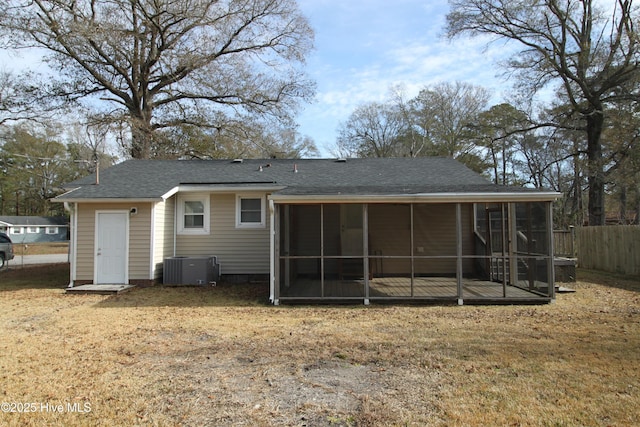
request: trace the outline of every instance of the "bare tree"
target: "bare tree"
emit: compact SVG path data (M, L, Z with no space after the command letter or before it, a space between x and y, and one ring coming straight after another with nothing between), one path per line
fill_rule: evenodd
M87 174L95 174L97 183L99 181L99 173L116 163L116 157L109 153L110 149L108 142L110 140L115 140L115 133L114 124L100 116L88 116L85 120L79 121L70 126L66 131L66 142L70 165L69 166L70 172L75 174L74 179Z
M107 103L103 110L115 118L126 119L131 133L130 155L135 158L149 158L163 139L156 137L158 130L180 125L215 126L213 113L222 110L228 116L240 112L244 114L269 114L287 121L299 101L309 99L315 86L306 79L301 67L313 41L313 32L293 0L8 0L0 26L8 46L15 48L38 48L47 50L49 63L59 75L61 81L53 93L75 99L90 97Z
M605 178L601 139L606 117L606 106L617 101L633 99L640 100L639 87L640 81L639 72L640 40L634 26L638 18L638 11L631 0L615 0L610 13L597 9L595 0L450 0L451 10L447 17L447 33L450 38L463 34L487 34L498 38L517 42L523 48L512 57L508 65L518 76L521 84L528 87L533 93L552 82L559 83L572 108L582 116L587 144L589 196L589 224L600 225L605 222L604 201Z
M405 88L401 85L395 85L390 88L391 101L397 110L405 124L405 129L398 142L404 146L404 151L403 156L414 157L418 157L423 155L427 152L430 142L428 134L422 131L426 127L421 125L422 123L414 113L413 107L415 102L411 99L406 99Z
M227 158L292 158L313 157L318 155L318 150L311 138L301 136L294 128L284 129L271 122L267 122L256 120L252 117L243 117L232 122L227 120L225 126L218 128L203 128L187 125L172 128L169 133L163 133L167 143L162 144L162 151L155 151L154 156L160 158L181 158L204 159Z
M486 107L490 97L488 90L482 87L462 82L449 83L445 82L424 88L412 102L414 114L414 124L425 138L431 142L429 152L424 154L448 156L461 161L479 172L483 167L479 162L478 150L473 137L473 127L477 122L478 116Z
M406 126L401 113L394 105L372 102L358 106L347 120L340 125L337 143L337 154L341 157L388 157L397 156L399 147L398 140Z
M609 206L618 205L618 219L621 224L638 223L640 211L640 104L620 104L609 114L612 118L611 123L603 132L604 150L606 156L608 189L613 199Z
M34 119L36 115L35 111L39 101L33 96L37 89L28 83L31 79L29 75L18 76L11 72L5 70L0 72L0 125L4 125L10 122L16 122L26 120Z

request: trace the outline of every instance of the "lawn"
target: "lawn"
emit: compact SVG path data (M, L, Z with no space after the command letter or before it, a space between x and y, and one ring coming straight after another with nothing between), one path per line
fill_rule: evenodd
M67 254L69 247L69 242L46 242L44 243L16 244L13 245L15 255L35 255L58 254Z
M300 425L315 426L443 425L628 426L640 424L640 282L628 278L581 271L573 294L560 294L554 304L534 306L373 305L369 306L267 306L265 284L230 285L202 288L146 288L115 296L65 295L62 289L69 280L65 265L0 272L0 369L2 402L15 403L8 408L33 410L27 413L0 412L0 425L18 426L41 425L168 425Z

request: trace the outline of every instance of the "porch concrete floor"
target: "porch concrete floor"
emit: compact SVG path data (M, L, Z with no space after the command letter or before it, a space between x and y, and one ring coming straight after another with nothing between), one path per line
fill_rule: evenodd
M72 287L65 288L65 293L76 294L116 294L120 293L125 292L135 287L135 285L121 284L89 284L85 285L81 285Z
M404 277L386 277L369 279L370 299L403 299L407 298L426 299L457 299L457 284L455 278L433 277L426 277L414 278L413 296L411 292L411 279ZM510 286L503 287L502 283L469 279L463 279L463 299L512 300L543 300L548 298L521 288ZM364 280L324 280L324 298L364 298ZM321 294L321 284L319 280L309 279L298 279L287 289L281 288L280 298L318 298Z

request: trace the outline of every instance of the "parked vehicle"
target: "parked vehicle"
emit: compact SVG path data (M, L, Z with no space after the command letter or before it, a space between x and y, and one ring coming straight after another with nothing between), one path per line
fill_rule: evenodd
M13 245L11 240L7 234L0 232L0 269L5 266L6 261L14 259Z

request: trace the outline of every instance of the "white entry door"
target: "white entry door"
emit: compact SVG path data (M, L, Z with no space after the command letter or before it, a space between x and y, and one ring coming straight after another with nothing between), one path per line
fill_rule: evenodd
M128 256L127 258L128 246L127 242L128 236L128 212L96 212L96 227L95 278L95 284L125 284L128 278L127 274Z

